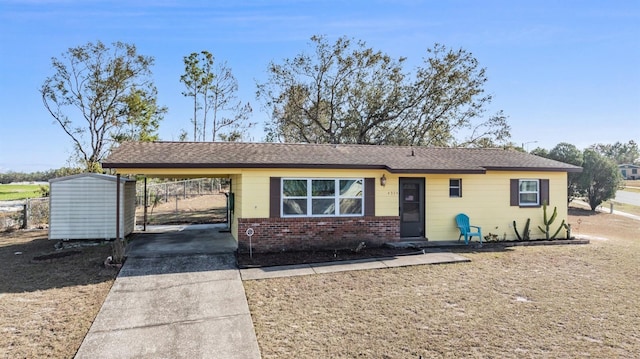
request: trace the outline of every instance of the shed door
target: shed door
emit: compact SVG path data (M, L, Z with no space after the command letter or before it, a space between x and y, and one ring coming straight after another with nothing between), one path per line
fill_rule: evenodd
M425 233L425 183L424 178L400 178L400 188L399 192L400 196L400 233L401 237L424 237Z

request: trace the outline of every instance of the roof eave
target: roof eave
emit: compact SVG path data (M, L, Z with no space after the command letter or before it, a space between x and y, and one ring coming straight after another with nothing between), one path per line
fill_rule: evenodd
M482 174L486 173L486 169L390 169L388 170L390 173L401 174Z
M308 164L286 163L272 163L268 164L254 163L132 163L104 162L101 167L110 169L125 168L154 169L165 169L169 168L174 169L201 169L205 168L230 169L246 168L257 169L291 168L308 169L343 169L366 170L385 170L390 173L405 174L418 174L422 173L437 174L483 174L487 172L484 168L472 169L451 169L391 168L385 165L357 164Z
M307 164L285 163L271 163L267 164L257 163L115 163L117 162L110 163L106 162L102 164L102 168L133 168L156 169L174 168L179 169L185 169L192 168L196 169L209 168L231 168L235 169L240 168L281 168L328 169L389 169L383 165L332 164Z
M495 171L519 171L542 172L564 172L579 173L584 170L580 167L566 167L562 168L554 167L484 167L488 170Z

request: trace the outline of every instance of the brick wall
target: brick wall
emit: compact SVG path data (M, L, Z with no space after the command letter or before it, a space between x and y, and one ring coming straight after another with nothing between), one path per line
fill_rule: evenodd
M274 252L286 250L335 249L354 248L363 240L369 248L379 246L386 242L400 241L400 218L395 216L387 217L351 217L293 218L260 218L238 219L239 252L249 252L249 238L245 233L248 228L253 227L252 246L254 252Z

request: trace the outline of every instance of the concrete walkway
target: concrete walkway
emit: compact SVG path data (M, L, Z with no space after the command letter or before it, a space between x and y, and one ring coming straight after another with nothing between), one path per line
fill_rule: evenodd
M413 255L374 259L368 259L308 264L269 267L261 268L249 268L240 270L242 280L252 280L306 275L330 273L357 270L377 269L398 267L431 264L440 264L462 262L468 262L471 260L465 257L449 252L436 252Z
M128 250L128 258L90 329L75 358L261 358L245 294L233 253L228 253L229 235L220 233L214 228L195 227L178 229L155 235L143 234L133 240Z
M257 279L429 264L465 262L470 259L451 253L441 252L367 260L358 260L291 266L245 269L237 270L233 252L238 246L229 234L221 232L222 226L171 226L148 228L148 233L136 233L127 250L127 259L75 358L229 358L253 359L261 357L243 286L241 280Z

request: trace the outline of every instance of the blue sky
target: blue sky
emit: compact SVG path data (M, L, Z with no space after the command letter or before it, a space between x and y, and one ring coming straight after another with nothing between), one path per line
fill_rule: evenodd
M309 38L314 34L325 35L332 42L342 35L363 40L370 46L396 57L407 56L409 68L420 65L427 49L437 43L470 51L488 71L486 90L494 96L490 111L504 110L511 126L512 141L531 149L538 147L551 148L560 142L570 142L582 149L594 143L640 142L640 0L620 1L477 1L473 0L435 1L404 0L396 1L194 1L162 0L148 1L0 0L0 171L37 171L65 166L72 149L71 142L46 111L38 91L45 78L52 75L51 57L58 57L69 48L100 40L106 43L121 41L135 44L141 54L155 57L153 76L159 92L158 101L170 109L160 127L161 140L176 140L181 129L190 129L191 102L180 94L184 87L178 80L183 71L183 56L202 50L211 51L218 60L226 61L239 81L239 97L254 107L253 120L260 123L252 138L261 141L263 124L269 115L255 98L256 82L264 81L269 61L279 62L308 49Z

